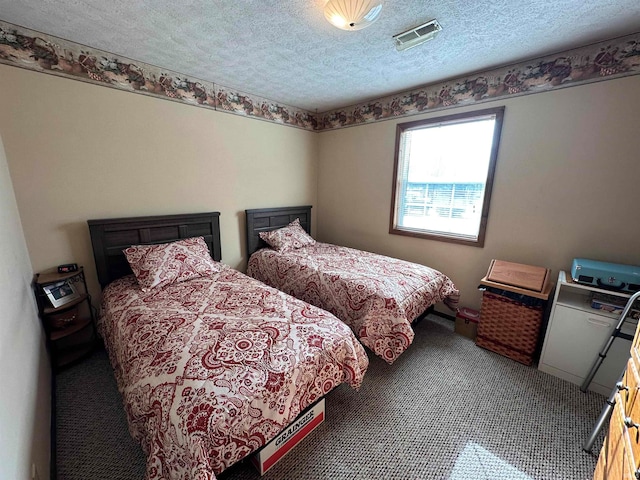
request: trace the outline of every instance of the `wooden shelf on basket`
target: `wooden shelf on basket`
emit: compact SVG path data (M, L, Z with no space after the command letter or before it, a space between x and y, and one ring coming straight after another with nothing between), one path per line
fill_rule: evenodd
M487 277L483 277L480 282L481 285L483 285L503 290L507 290L511 292L528 296L544 300L548 300L550 294L554 286L554 283L547 283L544 288L543 292L538 292L531 290L526 289L494 282L487 280Z

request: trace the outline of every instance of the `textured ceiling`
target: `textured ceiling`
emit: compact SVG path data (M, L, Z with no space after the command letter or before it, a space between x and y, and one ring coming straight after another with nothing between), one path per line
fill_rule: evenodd
M364 30L353 32L336 29L324 19L323 8L326 0L219 0L212 1L122 0L0 0L0 19L18 25L283 103L313 111L322 112L427 84L640 31L640 2L636 0L548 0L515 1L511 0L441 0L430 2L422 0L385 0L380 20ZM444 29L434 40L403 52L395 51L392 36L436 17Z

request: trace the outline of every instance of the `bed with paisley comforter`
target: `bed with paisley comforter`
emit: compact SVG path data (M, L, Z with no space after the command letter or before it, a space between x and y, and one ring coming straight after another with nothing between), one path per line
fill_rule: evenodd
M455 311L459 298L459 291L448 277L440 272L426 266L368 252L315 241L308 233L310 229L310 206L247 210L247 239L249 258L247 274L267 284L332 313L350 326L363 344L390 364L394 361L412 344L414 336L412 323L434 304L442 302Z
M365 352L349 328L331 314L285 294L218 262L220 255L218 213L203 215L186 215L89 221L99 281L104 287L99 326L124 402L131 435L140 442L147 457L146 479L208 480L266 444L296 418L301 412L344 381L357 390L369 363Z

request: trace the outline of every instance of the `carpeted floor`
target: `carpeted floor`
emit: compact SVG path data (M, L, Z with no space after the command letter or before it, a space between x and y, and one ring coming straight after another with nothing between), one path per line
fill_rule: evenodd
M361 390L357 393L344 384L326 396L326 421L262 478L269 479L354 479L551 480L591 479L602 440L601 433L590 455L580 448L589 434L605 402L605 397L594 393L584 394L574 385L475 346L474 342L453 333L453 322L431 315L417 325L415 343L391 366L369 353L370 366ZM60 480L141 480L144 476L144 455L129 435L121 401L106 354L100 350L81 363L60 373L57 378L57 471ZM218 475L221 480L244 480L260 478L252 466L245 461Z

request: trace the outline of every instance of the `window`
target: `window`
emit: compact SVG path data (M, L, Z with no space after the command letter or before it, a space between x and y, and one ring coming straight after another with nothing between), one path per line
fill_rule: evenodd
M489 109L400 124L397 125L393 194L391 213L390 233L428 238L483 247L484 239L504 108Z

